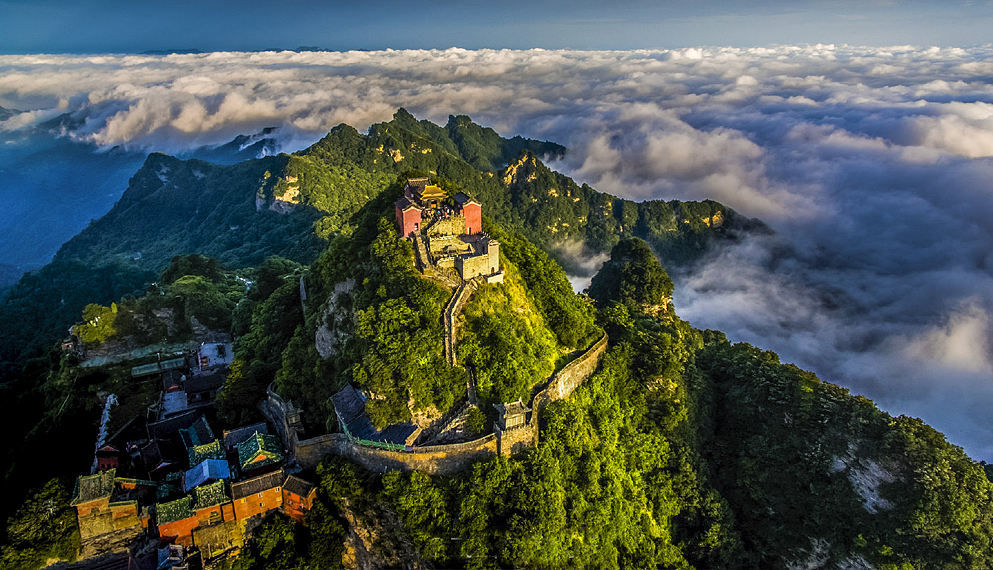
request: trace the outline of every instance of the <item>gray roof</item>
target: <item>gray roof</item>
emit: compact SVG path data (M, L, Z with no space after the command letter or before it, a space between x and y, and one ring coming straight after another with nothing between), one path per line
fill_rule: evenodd
M301 497L307 497L316 486L314 484L292 475L288 475L282 487L287 491L295 494Z
M283 469L278 470L251 479L231 484L232 496L235 500L253 495L266 490L280 487L285 479L285 475Z
M403 211L411 208L421 210L421 207L416 204L407 198L408 197L403 196L395 203L396 207Z
M177 434L180 429L188 428L194 424L200 415L197 411L190 411L186 413L156 422L148 423L147 428L149 439L164 438Z
M202 416L188 428L179 430L180 436L184 444L188 449L193 447L210 443L215 437L205 417Z
M403 423L393 424L380 431L374 427L365 411L365 403L359 394L349 383L331 398L339 421L353 437L370 441L382 442L400 445L404 445L407 438L416 430L417 426L411 423Z
M198 392L210 390L216 390L222 387L225 380L223 376L219 374L205 374L207 375L195 376L186 380L184 388L187 393L194 392Z
M241 427L230 430L223 431L223 443L226 448L231 448L245 441L257 432L263 434L269 434L268 426L264 421L256 424Z
M453 198L456 203L460 206L470 202L478 204L480 203L467 194L463 192L458 192Z

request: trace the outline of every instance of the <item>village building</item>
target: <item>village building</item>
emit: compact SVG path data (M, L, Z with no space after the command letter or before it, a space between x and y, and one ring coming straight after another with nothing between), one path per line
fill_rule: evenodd
M288 475L282 487L283 499L283 512L301 524L304 524L305 515L312 508L317 492L316 485L299 478L293 475Z
M173 501L156 505L156 514L159 536L164 539L174 539L176 543L189 547L193 546L193 531L198 527L221 523L235 519L235 513L232 502L228 495L225 481L218 481L212 484L196 487L191 495L187 495Z
M283 451L278 437L256 432L251 436L237 445L237 453L240 471L245 476L253 476L271 470L283 461Z
M185 457L172 446L159 440L152 440L140 448L140 458L149 479L158 481L163 479L165 475L182 467Z
M199 419L201 414L192 410L181 415L152 422L147 423L146 427L147 435L150 440L161 440L175 438L179 438L179 430L188 428L194 424Z
M232 501L228 494L226 481L220 480L213 483L199 486L193 489L194 502L192 508L201 526L205 526L235 519Z
M210 406L214 405L214 401L224 385L224 377L219 374L205 374L200 376L194 376L186 380L183 384L183 389L186 393L187 406L192 407L197 407Z
M118 478L114 468L91 475L78 477L75 486L70 505L76 508L81 540L84 544L92 540L109 535L115 535L121 540L128 540L141 533L147 521L140 516L140 502L154 494L155 482L141 480Z
M182 386L174 385L163 392L158 406L159 416L163 419L176 416L185 413L189 410L189 402L187 394Z
M209 459L226 460L226 454L220 442L214 435L205 418L201 416L194 424L187 428L179 430L180 437L187 451L188 459L188 466L192 468Z
M237 445L245 441L256 433L260 433L266 435L270 434L268 426L264 421L258 423L229 430L225 430L222 435L223 445L228 452L236 451Z
M118 469L121 465L121 459L124 454L116 447L110 444L106 444L97 449L95 454L96 462L98 471L106 471L112 469Z
M231 484L235 516L239 520L247 519L251 517L263 514L281 507L283 502L282 485L285 480L285 475L282 469L278 470L247 480Z
M185 492L188 492L196 487L209 483L224 480L231 480L231 474L227 461L216 459L207 459L184 473L183 480L183 488Z
M192 531L199 524L192 510L193 497L187 495L173 501L157 504L155 510L159 536L163 539L174 539L176 543L189 547L192 547Z
M214 373L200 375L195 375L184 382L184 390L186 394L186 398L189 406L194 407L212 405L218 393L223 386L225 378L222 375Z

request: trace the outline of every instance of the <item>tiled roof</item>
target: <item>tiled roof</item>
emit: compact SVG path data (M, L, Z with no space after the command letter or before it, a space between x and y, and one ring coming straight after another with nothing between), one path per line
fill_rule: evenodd
M429 184L430 180L429 178L412 178L407 180L407 185L413 188L422 188Z
M402 211L409 209L414 209L421 210L421 208L404 196L399 199L394 205Z
M171 465L177 463L176 458L170 455L167 450L163 450L163 443L158 440L153 440L140 449L140 454L146 469L150 472L154 471L160 468L167 468Z
M209 459L202 462L186 472L184 478L184 486L187 491L203 484L209 480L219 480L231 478L229 467L226 461L217 459Z
M193 490L194 498L193 510L197 511L232 501L228 496L226 488L226 482L222 480L208 485L202 485L197 487Z
M157 520L158 525L166 524L189 518L195 515L191 510L192 500L192 496L185 496L181 498L170 502L157 504L156 506Z
M226 448L233 447L241 443L253 435L257 432L264 434L269 434L267 423L262 422L252 425L236 428L232 430L225 430L223 433L223 443Z
M439 186L433 185L426 185L420 191L420 198L442 198L446 195L444 191Z
M180 415L156 422L147 424L147 431L150 439L165 438L177 433L181 429L187 428L193 425L199 417L197 411L191 411Z
M522 414L531 411L519 399L518 401L506 403L494 404L495 408L506 416L510 416Z
M309 495L311 491L316 488L314 484L292 475L288 475L283 485L284 490L295 494L301 497L305 497Z
M219 389L224 383L224 377L219 374L205 374L207 375L197 376L187 379L184 387L187 393Z
M347 430L352 437L371 441L384 442L400 445L405 445L407 437L416 430L416 426L411 423L392 424L381 431L376 430L365 412L365 403L359 394L349 383L331 397L339 421Z
M281 486L285 479L284 471L281 468L275 471L261 476L232 484L232 495L234 500L250 496L266 490L275 488Z
M203 445L197 445L188 449L189 460L189 464L195 466L208 459L214 459L225 460L225 451L219 440L215 439Z
M453 198L456 203L462 206L468 203L475 203L478 205L480 203L467 194L463 192L459 192Z
M256 432L237 446L239 463L242 469L255 469L283 461L282 449L279 439L275 436Z
M109 499L114 490L116 473L116 469L111 469L103 472L88 476L78 476L71 503L73 506L105 498Z
M205 417L201 416L197 421L187 428L179 430L180 436L185 446L189 448L206 444L215 439L213 432L207 422Z

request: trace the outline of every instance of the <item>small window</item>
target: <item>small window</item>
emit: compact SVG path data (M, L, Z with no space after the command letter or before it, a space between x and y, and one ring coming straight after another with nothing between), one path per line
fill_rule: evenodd
M261 497L259 498L263 497L263 493L261 492L259 492L258 495L258 497Z
M260 502L260 507L264 507L265 505L265 503L264 502Z

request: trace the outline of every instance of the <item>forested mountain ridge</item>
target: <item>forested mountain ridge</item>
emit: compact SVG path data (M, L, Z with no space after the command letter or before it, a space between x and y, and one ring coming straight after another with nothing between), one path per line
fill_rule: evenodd
M570 396L544 408L537 445L515 455L484 460L453 476L368 472L333 454L310 476L320 486L305 528L280 515L268 516L231 568L341 567L357 551L384 568L416 560L425 567L836 569L990 568L993 563L993 486L981 466L917 419L889 416L869 402L753 346L729 343L721 332L697 330L674 314L673 283L662 265L691 261L712 242L765 227L713 202L631 202L596 192L548 169L538 157L562 152L555 144L501 138L459 116L441 128L399 111L393 122L374 125L367 136L341 125L306 151L226 165L151 155L113 211L64 246L54 263L22 280L5 305L4 322L40 328L80 320L76 302L108 304L93 311L116 319L106 334L153 342L181 338L197 323L235 334L235 358L217 406L220 429L251 424L269 385L303 407L308 434L339 430L327 398L347 382L375 395L366 408L378 426L451 407L466 391L467 372L444 362L442 312L452 292L417 272L411 242L398 239L393 209L408 173L427 174L450 194L465 189L484 203L484 231L499 241L505 283L482 285L465 305L458 356L474 372L484 409L481 426L493 423L493 402L528 401L534 387L605 331L610 343L598 369ZM75 512L67 503L74 476L88 469L102 399L112 390L132 413L147 404L125 367L80 368L72 357L51 350L7 369L0 390L18 413L5 416L5 484L26 491L27 501L10 494L0 560L6 567L26 568L74 555ZM586 295L574 295L562 267L549 255L562 240L582 241L591 252L611 252ZM31 299L52 313L33 317ZM183 255L193 249L226 262Z
M414 118L401 108L391 122L372 125L367 136L346 125L336 126L327 136L310 147L292 155L279 155L225 166L152 154L134 177L116 207L62 247L55 260L88 259L107 253L131 254L142 250L142 265L158 270L177 252L192 251L195 243L200 253L213 255L234 266L258 263L256 256L231 246L235 242L254 244L276 225L288 227L283 235L270 235L261 250L297 259L313 258L320 249L318 242L300 239L308 231L325 240L338 233L351 231L347 220L400 173L417 170L450 181L479 199L491 219L546 249L565 241L583 241L590 253L605 252L623 236L640 236L660 250L669 262L691 260L702 251L707 241L738 229L763 229L762 223L747 219L715 202L632 202L601 193L547 168L538 156L559 156L565 149L553 143L504 138L464 117L451 117L446 128ZM156 243L180 227L190 243ZM268 213L297 214L289 219L278 219ZM292 249L288 241L303 241Z
M716 202L653 201L638 203L595 191L547 168L538 156L558 156L565 150L560 145L515 137L508 140L462 116L451 117L445 128L415 118L400 108L392 121L373 125L365 136L348 125L339 125L311 147L291 155L269 156L228 165L180 159L157 153L148 156L113 209L63 245L50 264L9 289L0 307L0 361L13 361L38 352L64 330L88 302L109 303L126 291L139 292L149 272L160 272L174 255L197 253L211 255L233 268L256 265L271 254L306 263L312 262L333 236L355 230L348 220L401 173L417 170L452 182L482 202L489 217L511 232L518 233L554 256L560 243L581 243L588 253L604 253L624 236L641 236L669 263L686 263L701 255L712 240L734 239L738 231L768 231L761 222L743 217ZM101 294L88 283L74 283L54 268L81 261L92 275L87 282L103 282L105 276L122 284ZM29 330L19 326L15 313L33 324ZM80 287L90 292L86 296L73 294Z

